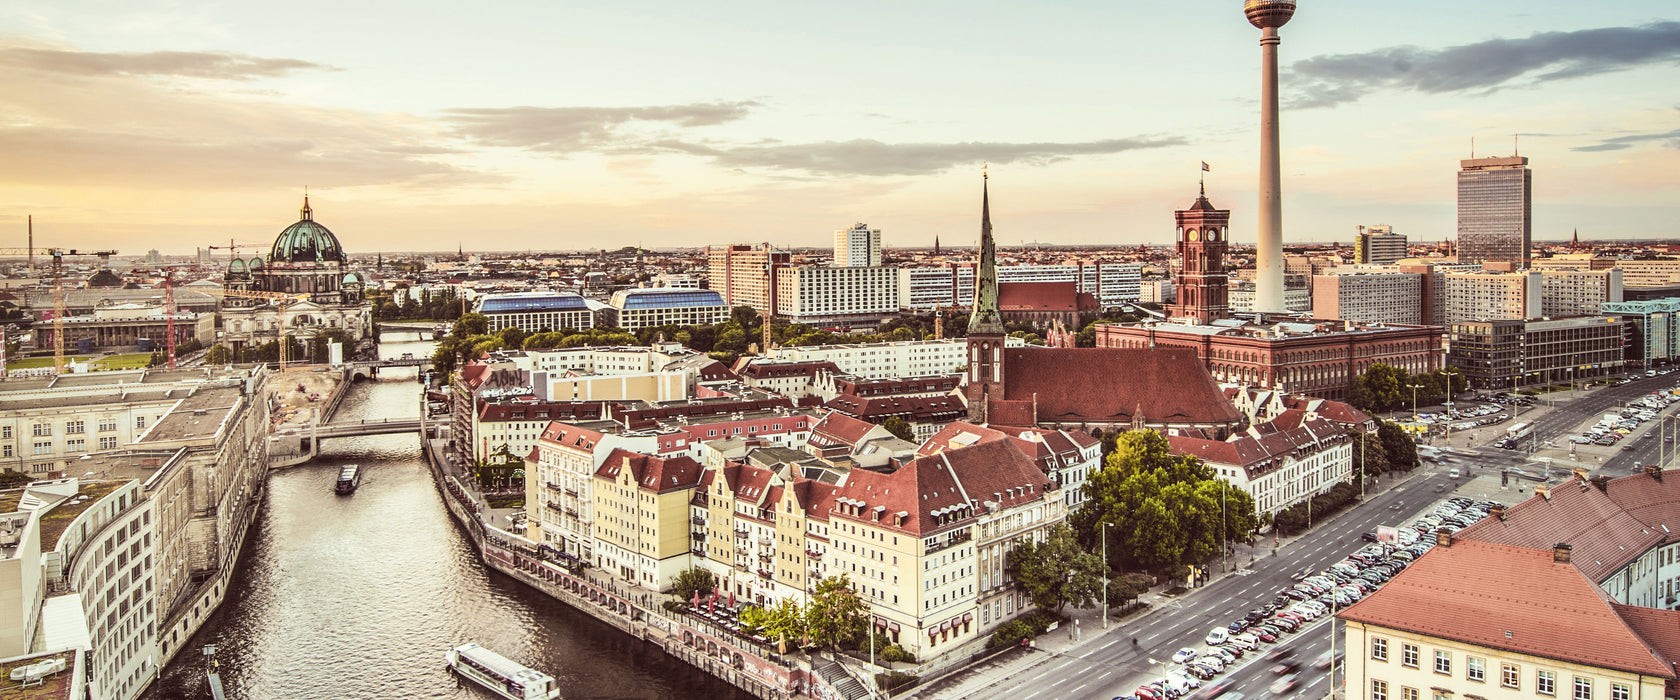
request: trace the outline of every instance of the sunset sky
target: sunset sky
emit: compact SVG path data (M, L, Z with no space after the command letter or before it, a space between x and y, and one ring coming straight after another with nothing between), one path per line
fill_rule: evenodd
M699 246L734 242L821 245L858 220L882 229L887 246L971 245L978 234L979 166L990 161L993 221L1002 243L1168 243L1173 211L1194 198L1200 160L1209 162L1208 196L1233 212L1235 241L1254 241L1260 38L1235 0L995 2L302 2L277 3L7 2L0 20L0 246L24 246L26 215L34 214L37 244L180 253L231 240L266 244L296 217L306 185L318 220L335 231L349 252ZM1680 10L1672 0L1601 3L1499 0L1386 3L1304 0L1281 43L1285 242L1351 240L1355 225L1388 223L1415 241L1448 238L1455 227L1455 172L1462 157L1510 154L1515 133L1534 170L1536 239L1680 236Z

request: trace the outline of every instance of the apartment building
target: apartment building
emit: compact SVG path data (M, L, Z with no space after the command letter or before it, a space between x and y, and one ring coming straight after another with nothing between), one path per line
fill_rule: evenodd
M1673 695L1680 642L1672 630L1680 627L1680 612L1621 604L1609 599L1576 566L1569 542L1538 548L1465 540L1443 532L1436 546L1371 595L1337 614L1345 623L1347 697L1362 700L1417 700L1421 698L1571 698L1575 700L1652 700Z
M1273 514L1327 491L1335 485L1351 478L1357 456L1345 427L1305 411L1291 409L1269 422L1256 425L1223 441L1207 439L1199 436L1169 434L1167 438L1173 452L1197 457L1234 486L1248 493L1254 499L1256 514Z
M1315 318L1343 320L1369 324L1399 324L1420 325L1425 323L1425 295L1426 275L1391 272L1330 275L1314 277L1312 288L1312 313Z
M1616 260L1614 266L1623 271L1625 285L1631 287L1659 287L1680 284L1680 260Z
M1600 270L1550 269L1541 270L1542 284L1542 317L1558 318L1599 314L1601 304L1623 301L1623 271L1615 268Z
M767 356L778 361L799 362L830 362L836 367L837 373L861 377L889 379L935 375L959 371L966 366L967 345L963 338L950 339L853 344L776 347ZM1020 347L1025 345L1025 340L1006 336L1005 347Z
M1360 228L1355 240L1355 263L1383 265L1391 264L1408 257L1407 239L1404 235L1394 233L1391 226L1383 224Z
M974 289L974 268L970 265L949 265L934 267L898 267L901 306L907 310L932 310L938 308L967 307L973 303Z
M688 456L660 457L635 453L619 448L608 453L595 473L592 485L594 565L632 584L654 590L668 590L678 573L689 566L689 509L702 472L700 464Z
M1445 274L1446 312L1445 323L1449 325L1467 321L1486 321L1508 319L1522 320L1542 317L1542 274L1538 271L1505 272L1485 270L1473 272L1449 272Z
M528 517L527 537L537 541L561 558L575 565L598 560L595 554L595 530L594 478L609 454L619 449L642 454L654 454L660 437L657 431L618 431L618 424L608 421L568 423L555 421L545 428L534 451L526 456L525 477L526 510Z
M131 446L179 403L183 390L194 383L188 375L202 377L202 373L178 373L137 371L65 376L63 384L54 384L49 378L9 380L0 394L0 469L40 476L69 469L71 461L92 453L111 451ZM182 381L158 381L167 377L179 377ZM154 383L142 382L148 376Z
M836 267L876 267L882 265L882 234L880 229L873 229L863 223L858 223L849 228L837 230L834 237L833 260L832 264Z
M793 399L815 395L820 377L841 373L834 363L823 360L809 360L797 361L757 358L742 358L734 370L745 386L770 392Z
M791 322L822 326L871 327L900 311L898 268L882 267L826 267L803 266L778 269L774 277L775 289L774 315L786 318Z
M1090 294L1104 307L1140 301L1143 264L1080 261L1075 263L1010 265L996 267L999 284L1070 282L1076 283L1078 292ZM967 307L973 303L974 266L970 264L933 267L898 267L901 299L904 309L922 310L940 307Z
M1496 321L1465 321L1448 326L1451 342L1447 363L1462 372L1470 385L1477 388L1514 389L1540 384L1567 382L1615 373L1625 364L1625 321L1615 317L1577 317L1543 321L1502 320Z
M726 304L731 307L746 305L765 313L777 309L775 278L777 268L791 264L791 253L774 250L768 242L755 246L743 245L706 246L709 271L708 280L709 288L722 294Z

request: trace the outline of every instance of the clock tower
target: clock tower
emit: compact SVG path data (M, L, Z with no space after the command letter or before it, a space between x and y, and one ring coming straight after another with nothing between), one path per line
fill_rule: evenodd
M1181 261L1181 267L1176 279L1176 303L1168 306L1168 316L1203 325L1229 317L1227 278L1223 259L1227 247L1230 210L1215 209L1206 197L1204 186L1199 196L1188 209L1175 212L1177 228L1177 251Z

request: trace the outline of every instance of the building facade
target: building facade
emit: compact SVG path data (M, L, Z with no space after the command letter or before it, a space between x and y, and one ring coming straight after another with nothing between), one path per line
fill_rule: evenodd
M791 253L774 250L768 242L757 246L743 245L708 246L706 250L709 271L708 280L709 288L722 294L726 304L730 306L749 306L763 313L773 313L777 306L776 301L775 275L777 268L791 264Z
M1312 312L1315 318L1351 321L1362 324L1392 324L1421 325L1426 323L1424 296L1428 275L1389 272L1385 273L1361 273L1319 276L1313 278L1312 293Z
M527 333L556 332L566 329L586 331L595 327L595 314L593 309L581 295L561 292L516 292L484 295L477 303L477 311L486 317L488 330L492 334L511 327L519 328Z
M246 260L233 259L224 275L223 286L227 291L294 295L295 303L225 294L221 309L225 344L235 350L277 339L282 334L305 341L331 329L342 329L355 341L366 337L372 328L372 309L364 294L365 281L359 274L346 270L348 258L338 239L327 227L315 221L306 195L299 220L279 233L266 260L259 256Z
M1174 318L1182 318L1193 324L1206 324L1229 317L1230 307L1224 263L1224 256L1227 246L1230 211L1214 209L1204 192L1187 209L1174 212L1177 228L1177 252L1181 262L1176 280L1176 303L1167 307L1167 313Z
M848 228L835 231L833 255L833 267L876 267L882 265L882 235L880 229L872 229L862 222Z
M1538 271L1504 272L1486 270L1474 272L1450 272L1445 274L1445 323L1450 325L1464 321L1517 320L1540 318L1542 314L1542 274Z
M1601 305L1623 301L1623 271L1615 268L1600 270L1542 269L1541 313L1544 317L1553 318L1593 315L1599 314Z
M1670 361L1680 355L1680 298L1650 301L1631 301L1616 303L1607 303L1600 305L1600 313L1609 317L1621 319L1633 325L1632 341L1638 352L1628 352L1627 359L1648 363Z
M778 269L775 276L775 315L786 318L791 322L814 325L848 327L856 326L873 327L884 319L897 314L901 307L899 296L899 273L896 267L825 267L801 266Z
M1528 267L1532 246L1532 175L1526 156L1463 159L1458 177L1457 253L1460 263L1511 262L1522 268Z
M1577 317L1564 319L1537 321L1505 320L1460 322L1449 325L1451 343L1448 364L1462 372L1471 386L1484 389L1517 389L1527 386L1571 381L1617 373L1625 363L1625 321L1612 317Z
M709 325L727 321L730 317L730 307L725 303L721 294L715 290L655 288L622 290L613 294L611 304L617 311L618 326L633 334L644 328L671 325Z
M1361 228L1355 239L1354 252L1355 264L1389 265L1409 257L1406 236L1394 233L1391 226L1384 224Z

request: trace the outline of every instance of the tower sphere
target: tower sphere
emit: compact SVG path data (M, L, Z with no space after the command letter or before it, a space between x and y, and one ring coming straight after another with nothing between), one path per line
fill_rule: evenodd
M1264 29L1281 27L1289 21L1294 13L1296 6L1296 0L1245 0L1244 7L1246 16L1253 26Z

